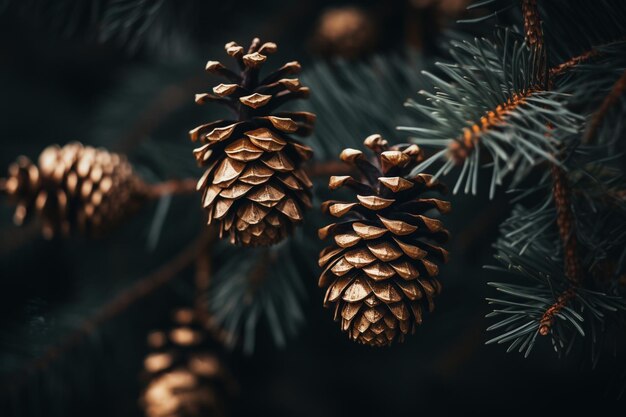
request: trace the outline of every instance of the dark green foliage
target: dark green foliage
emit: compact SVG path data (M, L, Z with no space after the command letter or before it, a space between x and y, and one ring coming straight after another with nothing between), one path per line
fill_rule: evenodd
M414 52L406 51L406 57L395 55L387 56L383 55L375 56L366 62L349 62L340 60L332 62L316 62L311 68L305 68L302 76L303 84L313 86L309 109L318 115L318 121L311 141L318 160L336 159L340 152L347 147L359 148L362 144L363 139L373 133L379 133L390 140L395 136L394 125L409 121L402 105L403 101L416 89L424 83L424 77L419 73L425 66L422 58Z
M226 3L196 0L186 1L154 0L4 0L4 7L0 3L0 9L18 16L27 16L33 23L48 28L50 32L65 37L78 37L98 42L111 42L121 45L128 51L133 53L146 46L153 51L164 52L187 48L191 38L211 26L217 30L224 22L224 18L212 26L199 18L217 13L224 13L233 7Z
M425 73L433 87L417 101L410 100L406 105L419 113L413 125L398 128L410 133L415 143L437 149L414 172L428 171L439 177L459 168L454 189L476 194L481 169L491 170L490 197L510 172L514 175L508 186L517 205L501 229L501 237L496 245L498 259L505 267L494 268L505 275L516 275L518 283L491 283L506 296L489 301L498 308L490 315L501 319L489 328L500 333L488 342L509 343L509 350L518 350L527 356L539 338L540 323L549 311L557 311L553 326L547 332L558 353L570 352L581 337L591 347L593 364L598 363L604 333L621 332L610 326L621 321L624 309L623 288L617 283L626 271L626 215L624 195L623 123L624 99L618 96L608 109L603 103L612 90L625 69L626 6L623 2L606 0L597 2L546 0L537 2L545 41L537 47L529 47L519 33L525 33L519 1L488 1L472 4L471 9L486 7L492 11L473 22L484 22L493 17L511 14L518 22L514 27L497 32L493 41L482 39L471 42L451 42L450 63L439 63L437 74ZM581 285L573 284L564 273L563 237L559 233L550 165L558 165L564 174L573 220L572 231L578 244L575 255L583 271ZM558 66L573 58L571 65Z
M544 161L556 161L554 155L558 146L567 137L578 132L582 118L565 107L565 95L558 91L548 91L543 84L544 69L540 64L541 51L527 47L520 37L506 30L493 42L486 39L478 39L473 42L452 42L451 55L455 61L451 63L438 63L440 76L425 72L434 87L434 92L420 91L426 99L424 103L409 99L406 106L417 111L419 115L418 126L402 126L397 129L411 133L410 139L421 146L441 148L416 168L414 174L423 171L439 160L443 162L436 172L435 177L446 175L458 165L462 167L453 188L454 193L462 189L467 193L477 194L478 177L480 169L489 168L491 177L490 196L494 196L496 185L502 185L507 174L514 173L516 182L520 181L532 166ZM471 139L471 145L465 142L464 135L472 131L474 124L483 129ZM459 157L449 149L455 140L464 154ZM488 165L481 158L481 150L488 152ZM496 116L484 125L481 118L489 118L491 112Z
M427 150L437 149L419 168L440 176L458 171L450 188L476 194L484 176L493 197L499 185L508 190L516 207L502 227L497 249L498 296L489 299L493 307L490 343L500 343L528 355L538 343L550 341L561 356L585 346L589 347L593 364L613 345L613 336L623 334L624 290L618 280L626 271L626 209L624 200L625 100L622 96L605 116L591 144L581 143L594 114L626 67L626 42L620 41L626 25L626 3L620 0L581 1L539 0L546 38L545 48L536 51L523 43L518 0L487 1L477 4L491 8L500 24L503 14L518 24L487 39L452 40L446 62L434 65L427 59L412 54L374 57L365 62L303 62L302 82L311 88L311 101L304 106L318 116L315 133L307 142L315 148L317 162L334 160L344 147L360 147L364 137L377 131L394 143L394 126L399 125ZM128 415L133 411L117 409L111 398L133 404L137 393L134 379L144 349L139 342L155 321L168 315L170 306L193 303L192 270L181 271L179 279L112 320L94 327L71 349L61 351L49 367L43 367L18 384L13 375L84 326L112 300L206 229L198 195L182 197L165 196L158 205L149 206L121 235L97 244L51 244L20 253L7 270L28 267L26 273L40 277L38 282L18 283L26 296L6 291L3 302L12 312L3 318L1 374L8 385L8 415L68 415L68 403L80 411L90 402L111 407L111 414ZM179 2L170 0L10 1L0 2L0 10L10 16L27 16L30 22L69 37L120 44L130 51L178 49L177 60L153 61L116 74L116 86L98 106L84 141L129 153L137 171L149 181L199 176L186 134L198 119L214 120L222 116L193 105L193 94L208 83L202 68L205 60L222 55L220 44L230 40L231 27L246 29L245 39L259 27L246 24L259 19L253 11L243 18L240 8L254 3ZM218 325L226 330L228 344L249 353L266 338L283 347L304 325L307 294L315 294L316 261L319 245L314 231L322 222L318 213L310 213L303 230L289 241L265 250L245 250L223 245L214 247L212 284L208 293L209 307ZM558 234L548 166L556 162L565 170L571 191L584 283L556 316L550 333L545 337L538 334L541 318L571 286L563 272L562 243ZM490 112L521 97L525 98L479 135L477 145L462 162L452 159L446 148ZM551 68L593 47L598 54L556 77L550 87L545 79ZM72 273L67 282L47 282L63 262ZM314 198L318 207L327 184L317 178ZM404 110L402 102L422 87L425 91ZM206 37L215 37L198 57L197 46ZM32 265L46 251L48 262L36 269ZM460 204L453 211L464 223L466 212ZM128 361L134 363L122 376L111 371L126 367ZM457 275L466 278L465 266L457 266ZM101 385L116 388L115 392L99 391ZM447 342L430 340L438 349ZM90 385L96 374L105 376Z
M563 263L562 254L547 255L545 250L548 246L536 245L529 246L522 257L513 251L506 239L502 239L496 246L498 250L497 258L504 266L489 268L517 278L521 284L494 282L489 284L503 294L497 298L488 298L489 304L496 307L487 317L494 317L500 320L486 329L500 334L490 339L487 343L508 344L507 352L517 350L528 356L538 340L544 337L539 334L540 322L546 311L559 302L559 297L569 289L567 278L563 276ZM594 345L600 340L608 327L620 318L626 310L626 304L621 297L578 287L574 296L555 314L549 335L554 349L559 355L566 355L572 350L577 340L588 337ZM592 351L592 362L596 364L602 349L596 345Z
M262 323L268 328L275 344L280 347L284 347L289 337L293 337L299 330L305 320L301 304L306 293L303 281L305 277L311 277L314 269L310 260L315 258L316 252L315 247L307 249L307 241L298 233L294 237L275 246L258 250L243 249L229 245L222 245L213 252L216 259L225 259L220 264L213 278L208 296L208 304L215 324L225 331L225 343L232 348L239 345L249 354L254 350L257 327Z

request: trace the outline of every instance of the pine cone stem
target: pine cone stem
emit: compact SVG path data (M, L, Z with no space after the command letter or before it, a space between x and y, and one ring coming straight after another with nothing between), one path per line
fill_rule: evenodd
M197 180L192 178L179 180L179 179L165 181L160 183L152 184L145 184L142 190L149 199L157 199L165 195L191 194L196 192L196 188Z

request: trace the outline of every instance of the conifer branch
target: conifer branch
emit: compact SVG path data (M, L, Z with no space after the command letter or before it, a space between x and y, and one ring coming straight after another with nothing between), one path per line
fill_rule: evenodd
M505 102L497 106L492 110L488 111L481 117L479 121L468 127L463 128L463 134L448 144L448 151L457 164L462 163L473 152L479 141L482 134L492 130L496 127L505 124L509 115L517 108L521 105L525 104L527 98L531 97L533 93L539 92L539 89L529 89L518 94L515 94Z
M551 78L554 78L561 75L569 70L574 67L580 64L588 61L600 55L601 54L599 50L595 48L593 48L579 55L575 56L564 62L550 69L549 74Z
M152 273L141 279L125 290L120 293L102 307L92 316L86 319L77 329L66 336L63 340L47 349L44 353L12 377L7 379L6 383L12 386L25 382L34 372L48 368L77 345L81 344L88 336L93 334L105 323L121 314L137 302L152 294L157 290L178 276L181 271L194 262L200 252L205 251L210 239L210 234L204 233L182 250L179 254Z

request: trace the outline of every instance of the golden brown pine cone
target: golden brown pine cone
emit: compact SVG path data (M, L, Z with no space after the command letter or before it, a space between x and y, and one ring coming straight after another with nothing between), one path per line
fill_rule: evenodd
M361 343L376 346L390 345L395 340L401 341L421 323L423 305L432 311L434 307L433 298L440 292L441 286L436 277L439 271L437 262L447 262L448 252L438 245L448 240L449 234L440 221L425 215L431 208L445 214L450 210L450 203L423 194L432 191L444 191L445 187L437 182L431 182L431 176L424 174L409 177L409 173L423 158L421 150L415 145L404 144L390 147L379 135L372 135L365 140L364 144L374 152L375 157L369 159L360 150L346 149L341 154L342 160L355 166L361 173L359 180L349 176L335 176L330 179L329 188L335 189L345 186L357 193L356 202L328 201L322 204L322 210L342 219L319 230L320 239L331 237L335 241L320 253L319 266L325 268L320 277L319 286L328 288L323 305L335 308L335 320L341 320L341 327L351 339Z
M49 238L56 234L68 235L78 233L90 236L99 236L113 227L138 207L143 198L142 189L143 183L134 174L130 165L124 157L101 149L97 149L74 142L61 147L54 145L48 147L40 154L38 164L32 163L27 157L21 156L9 168L8 178L1 180L0 188L17 207L14 216L15 223L20 225L35 213L41 218L44 237Z
M148 344L151 351L145 358L143 376L147 383L139 401L147 417L188 417L223 416L227 415L228 403L234 393L235 387L231 376L218 357L213 353L206 336L206 331L200 324L192 309L179 309L174 312L174 327L167 331L153 331L148 336Z
M311 181L301 167L303 162L312 157L312 149L291 138L291 134L303 136L311 133L316 116L307 112L275 112L276 108L289 100L308 97L309 89L300 85L298 78L285 78L300 71L300 64L294 61L288 63L259 81L259 72L268 55L277 50L274 43L262 43L258 38L253 40L247 52L234 42L226 43L226 52L238 62L241 72L235 73L217 61L209 61L206 66L207 71L227 78L229 83L216 85L211 93L195 95L197 104L212 101L228 106L237 114L234 120L222 120L202 125L190 131L191 141L199 141L204 144L194 151L197 161L207 169L197 185L203 196L203 205L208 213L208 223L219 222L220 237L228 236L231 242L249 246L269 246L285 238L302 219L304 210L311 207Z

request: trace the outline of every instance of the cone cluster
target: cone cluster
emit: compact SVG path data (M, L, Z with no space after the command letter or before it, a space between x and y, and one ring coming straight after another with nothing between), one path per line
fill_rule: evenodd
M207 71L227 79L228 83L222 83L214 87L212 93L196 94L196 103L215 102L225 105L235 112L236 118L204 124L190 131L191 140L203 144L193 152L197 160L206 170L196 186L202 193L202 203L208 214L208 224L219 223L220 237L228 238L231 243L249 246L267 246L278 242L287 236L296 224L302 221L304 210L311 207L311 181L302 169L302 163L312 157L312 149L293 139L292 135L304 136L311 133L316 115L306 112L275 112L276 108L289 100L308 97L309 89L301 85L298 79L289 77L300 72L300 64L293 61L261 79L260 71L268 56L276 51L276 45L270 42L262 43L255 38L247 51L233 41L225 45L226 52L237 61L240 71L236 73L217 61L209 61L206 66Z
M447 261L448 252L439 245L450 237L442 222L429 216L431 212L447 213L450 209L450 203L436 198L437 193L445 191L445 187L425 174L409 175L410 171L424 158L418 146L404 144L391 147L380 135L372 135L363 142L374 154L369 159L364 152L348 148L341 153L341 159L355 168L361 175L357 178L350 176L332 176L328 186L333 190L346 186L356 194L356 198L350 202L332 200L323 203L322 210L337 218L337 221L319 230L319 238L332 240L331 244L320 253L319 265L324 269L319 280L319 286L327 289L323 305L334 308L335 320L341 321L341 328L354 341L368 345L381 346L404 340L404 336L415 331L417 325L422 322L423 308L433 311L433 300L442 288L436 277L439 272L438 264Z
M229 374L223 366L220 360L212 351L206 338L206 333L192 309L177 309L173 315L174 326L167 331L153 331L148 336L148 345L151 351L145 358L143 376L147 384L139 401L147 417L189 417L222 416L226 415L227 401L232 394L233 384Z
M73 142L62 147L55 145L48 147L40 154L37 165L23 155L9 166L7 178L0 180L0 188L16 206L14 221L19 225L33 215L41 217L43 234L47 239L59 234L64 235L79 234L94 236L102 235L116 225L138 207L143 199L142 182L134 173L131 166L123 156Z

